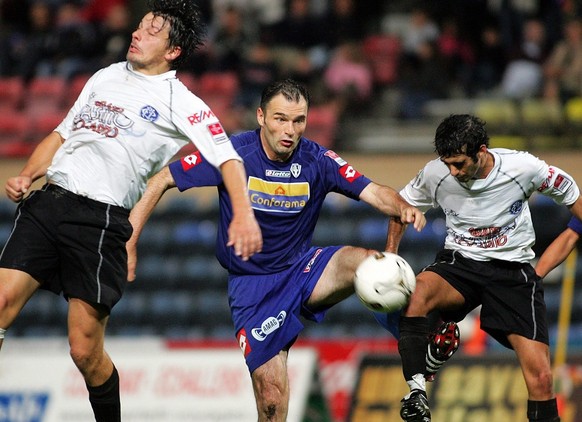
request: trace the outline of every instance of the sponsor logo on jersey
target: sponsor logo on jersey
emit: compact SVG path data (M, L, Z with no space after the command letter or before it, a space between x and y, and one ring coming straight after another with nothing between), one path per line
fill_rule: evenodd
M191 169L202 162L202 158L199 152L197 151L187 156L186 156L181 159L181 164L184 171L187 171Z
M516 201L510 206L509 211L510 214L515 214L513 215L520 213L523 207L523 201L519 200L517 201Z
M311 259L310 260L307 264L303 271L303 273L309 273L316 259L322 251L322 249L320 248L318 248Z
M358 171L356 171L351 165L347 164L345 165L339 169L340 173L344 179L351 183L355 180L359 178L361 175Z
M87 129L106 137L113 138L117 137L120 129L125 130L130 128L134 125L134 121L124 114L124 109L104 101L96 101L92 104L86 104L74 118L73 125L73 130Z
M339 171L340 175L349 182L351 183L362 175L357 171L343 159L333 151L330 150L325 153L325 155L333 160L340 166Z
M290 171L282 170L266 169L265 172L265 176L269 177L280 178L288 178L292 175Z
M252 351L251 348L250 344L248 342L248 338L246 332L246 331L243 327L237 334L237 340L242 352L245 357Z
M338 155L338 154L331 150L328 150L324 155L334 160L340 167L348 163Z
M565 175L560 173L556 177L553 184L554 188L563 193L564 192L572 185L572 181L569 177Z
M286 311L281 311L277 317L269 317L262 323L260 328L253 328L251 331L253 337L257 340L261 342L265 340L267 336L271 334L278 329L283 325L286 317Z
M248 185L251 204L254 209L271 212L295 213L299 212L304 208L310 197L310 185L306 182L283 183L267 181L251 176L248 181Z
M207 110L202 110L195 113L190 116L186 117L191 125L192 125L200 123L209 118L214 118L216 117L214 113L209 109L205 109Z
M455 243L460 245L485 249L495 248L505 246L509 239L509 235L511 231L515 230L517 222L513 221L512 224L500 227L471 228L467 231L470 236L460 233L452 232L452 238Z
M223 128L219 122L208 124L207 127L215 143L219 144L227 141L229 139L228 138Z
M148 105L145 105L140 111L140 116L144 119L151 122L155 122L158 119L159 115L158 111L152 106Z

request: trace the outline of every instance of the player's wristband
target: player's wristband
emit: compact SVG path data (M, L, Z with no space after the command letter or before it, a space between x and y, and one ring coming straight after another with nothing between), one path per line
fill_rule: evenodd
M568 228L569 228L576 232L577 234L582 235L582 221L577 218L573 216L570 220L568 224Z

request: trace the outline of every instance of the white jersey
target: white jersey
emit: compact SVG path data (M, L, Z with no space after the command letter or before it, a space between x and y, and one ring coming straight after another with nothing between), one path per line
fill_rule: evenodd
M204 102L187 89L176 77L175 71L152 76L133 71L129 63L121 62L100 70L91 77L63 122L55 129L65 140L55 155L47 173L47 180L75 193L99 201L131 209L142 195L148 178L157 172L186 144L192 141L208 161L216 167L231 159L241 160L231 144L218 119Z
M431 160L419 173L400 193L411 204L424 211L434 207L440 207L446 216L447 235L445 241L445 248L459 251L463 255L471 259L483 261L494 259L521 262L527 262L535 256L532 247L536 241L528 200L535 191L552 198L557 204L572 205L579 196L579 188L573 179L561 169L549 165L529 153L498 148L489 150L494 158L494 167L486 179L478 179L465 183L460 182L450 175L448 167L439 159Z

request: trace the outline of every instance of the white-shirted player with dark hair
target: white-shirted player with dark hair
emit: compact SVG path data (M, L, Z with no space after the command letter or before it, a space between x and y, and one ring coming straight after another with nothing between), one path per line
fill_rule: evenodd
M527 416L530 421L559 421L550 362L548 327L541 279L529 263L534 257L535 234L528 203L529 198L536 192L551 197L556 203L568 206L576 217L582 218L582 202L577 184L566 172L539 159L529 153L504 149L490 149L484 122L472 115L450 115L437 127L434 144L438 158L430 161L400 193L411 204L423 210L440 206L446 217L447 234L444 247L437 255L434 262L417 275L416 289L400 320L399 350L402 361L404 377L412 391L402 400L401 417L408 421L431 421L425 385L426 356L429 330L426 316L433 310L439 310L445 321L459 321L481 304L481 328L503 345L514 350L522 370L528 392ZM389 239L397 245L405 227L395 220L389 226Z
M18 176L9 178L6 184L8 198L20 203L16 212L14 228L0 256L0 347L5 333L36 289L43 288L65 296L68 301L68 333L71 357L85 379L96 422L115 422L121 420L118 372L104 349L104 333L111 309L121 298L128 275L126 244L132 232L128 213L142 195L148 178L157 172L185 145L192 142L215 167L220 168L233 202L234 217L228 233L228 243L243 260L261 249L262 237L249 202L244 166L217 118L203 101L188 90L176 77L176 68L203 41L204 29L199 11L194 2L183 0L152 0L149 10L133 33L126 62L114 64L97 72L88 82L64 121L39 144ZM29 192L32 182L44 176L47 182L41 189Z

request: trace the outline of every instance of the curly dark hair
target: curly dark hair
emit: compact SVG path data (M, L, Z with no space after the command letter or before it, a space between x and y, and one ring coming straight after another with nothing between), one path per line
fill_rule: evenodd
M161 17L166 22L170 23L169 42L169 47L181 47L181 54L172 62L171 69L176 69L187 59L190 54L203 44L206 33L206 27L204 23L201 11L193 0L149 0L148 3L149 10L157 17Z
M437 127L434 141L435 151L440 157L445 158L460 154L466 155L474 160L477 158L477 153L482 145L489 146L489 138L485 128L485 122L479 118L475 116L467 114L453 114L444 119Z

